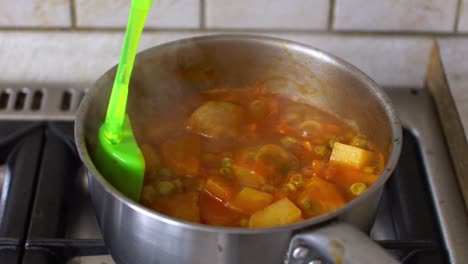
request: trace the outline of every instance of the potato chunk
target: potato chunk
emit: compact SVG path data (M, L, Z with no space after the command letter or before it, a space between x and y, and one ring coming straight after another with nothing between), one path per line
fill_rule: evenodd
M293 203L287 198L283 198L265 208L264 209L253 214L250 219L248 225L250 227L269 227L288 224L296 222L302 218L301 210Z
M187 122L187 129L191 131L206 137L218 139L223 138L234 138L238 136L241 129L245 122L245 110L240 106L232 103L221 101L210 101L205 103L196 109L189 118Z
M271 194L260 191L249 187L245 187L237 194L232 203L233 206L241 210L246 213L251 214L266 207L272 202L273 198Z
M337 142L335 142L333 146L332 152L330 157L330 161L334 163L338 163L355 167L356 168L361 168L371 163L374 158L374 153L360 148L344 144Z
M255 159L255 167L269 178L270 181L274 183L282 179L291 169L295 169L298 167L299 163L296 157L287 151L280 147L272 144L268 144L261 147L256 154Z
M235 176L237 180L240 185L248 186L256 188L260 187L266 183L266 180L264 176L252 169L248 167L239 165L234 165L233 168Z

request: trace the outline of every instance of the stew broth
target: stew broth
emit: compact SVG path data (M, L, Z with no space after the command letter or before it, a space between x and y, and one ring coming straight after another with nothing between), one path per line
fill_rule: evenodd
M310 105L293 100L261 88L243 89L216 89L202 94L202 100L186 118L183 127L174 126L155 142L144 138L139 141L146 163L146 173L141 199L143 205L164 214L180 219L209 225L243 227L267 227L292 223L333 211L361 194L378 179L384 165L384 157L366 137L334 116Z

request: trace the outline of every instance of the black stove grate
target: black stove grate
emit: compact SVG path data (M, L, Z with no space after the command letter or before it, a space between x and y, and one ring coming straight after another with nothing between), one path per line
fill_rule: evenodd
M6 164L12 173L6 208L13 202L15 210L4 210L0 223L0 263L46 264L62 264L75 257L107 254L107 250L101 238L88 192L84 169L76 153L73 141L73 122L44 122L40 123L9 121L1 121L1 126L4 133L0 133L0 164ZM386 249L406 264L433 263L448 263L429 192L423 164L420 157L418 142L412 134L405 129L402 154L398 166L386 186L371 236ZM10 234L1 231L8 230Z

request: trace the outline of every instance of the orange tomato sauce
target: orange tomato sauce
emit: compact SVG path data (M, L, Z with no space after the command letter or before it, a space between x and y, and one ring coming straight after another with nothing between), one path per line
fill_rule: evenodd
M145 139L139 140L146 163L145 180L140 202L145 206L161 213L183 220L211 225L239 227L266 227L288 224L327 213L344 205L367 190L377 179L383 169L384 161L383 156L367 138L336 117L310 105L268 92L268 89L255 88L251 89L216 89L202 94L202 100L185 119L183 127L175 126L160 138L158 144L145 143Z

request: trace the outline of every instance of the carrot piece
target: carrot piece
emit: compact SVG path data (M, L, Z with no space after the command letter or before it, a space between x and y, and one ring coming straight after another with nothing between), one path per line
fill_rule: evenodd
M219 176L212 176L206 181L205 190L207 192L211 195L221 200L226 202L232 200L236 192L236 188L233 183L226 179Z
M360 182L365 184L368 186L372 185L380 176L376 174L369 174L355 168L351 166L342 165L338 164L328 164L321 174L317 175L321 177L336 184L344 189L349 190L352 184Z
M200 205L200 214L201 222L207 224L211 225L226 226L239 226L242 214L233 210L229 208L222 202L218 200L212 196L206 193L201 193L199 205Z
M297 198L297 202L299 206L306 214L310 216L314 216L326 213L342 206L345 204L345 200L342 196L338 188L333 184L324 180L319 177L315 176L308 180L303 188L303 191L299 194Z
M250 214L262 209L272 203L273 197L271 194L254 189L249 187L245 187L237 194L232 203L234 207L238 208L244 212Z

